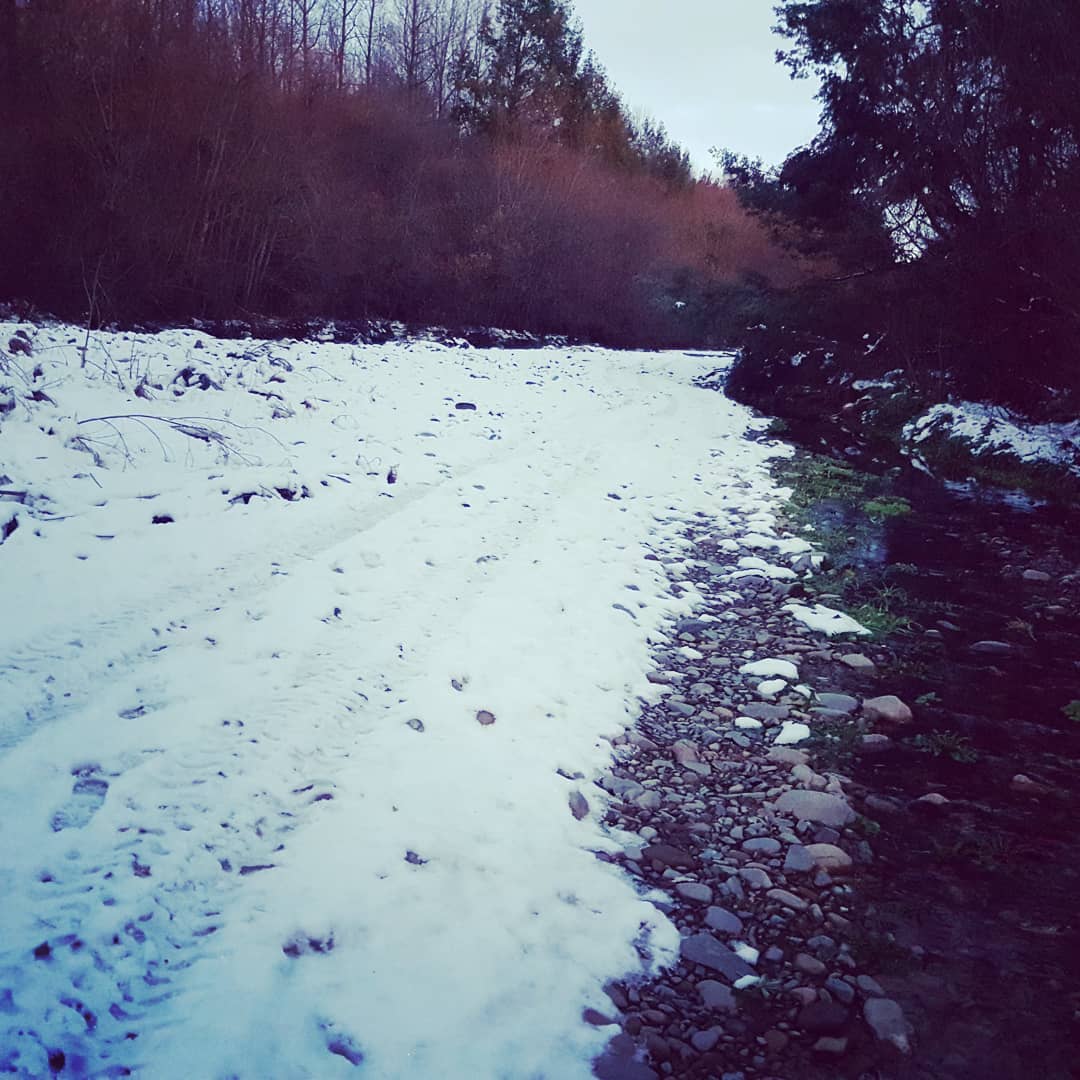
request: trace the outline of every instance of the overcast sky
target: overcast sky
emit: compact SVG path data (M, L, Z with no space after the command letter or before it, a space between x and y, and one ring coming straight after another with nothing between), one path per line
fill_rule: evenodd
M715 165L708 149L716 145L775 164L783 160L791 150L810 141L816 132L819 107L813 98L818 86L808 80L791 81L786 69L775 63L774 54L784 41L769 30L776 21L771 0L639 0L571 0L584 29L585 42L606 69L610 81L631 111L642 110L665 124L670 135L689 152L697 169L709 169Z

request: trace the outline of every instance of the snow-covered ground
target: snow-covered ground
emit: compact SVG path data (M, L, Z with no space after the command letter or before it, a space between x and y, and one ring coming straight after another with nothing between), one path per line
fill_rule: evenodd
M766 447L743 436L760 425L728 399L690 386L718 357L560 349L485 351L420 342L373 347L297 342L218 341L195 331L93 335L65 326L0 327L0 835L0 1071L23 1075L283 1078L337 1076L483 1078L583 1078L610 1033L581 1022L584 1008L606 1009L603 983L671 959L678 933L618 869L594 856L627 840L602 828L601 792L590 781L609 763L611 737L661 690L645 681L651 645L696 604L691 583L673 589L691 523L787 553L775 536ZM592 808L579 822L567 802L579 790Z
M920 443L935 435L963 441L974 455L1008 454L1028 463L1046 463L1065 467L1080 474L1080 422L1035 424L1020 421L1001 408L974 402L960 402L935 405L904 427L903 439L917 450Z

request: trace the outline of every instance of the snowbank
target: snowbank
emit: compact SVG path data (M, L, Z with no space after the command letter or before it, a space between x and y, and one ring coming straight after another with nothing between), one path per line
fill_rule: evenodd
M702 521L782 555L806 547L774 536L767 448L742 437L753 422L746 410L691 385L717 358L575 349L481 350L423 342L365 346L305 341L220 341L196 330L126 335L0 324L0 347L24 333L0 358L0 588L6 616L0 625L0 889L0 1070L37 1078L62 1059L72 1075L296 1077L345 1075L360 1063L376 1077L586 1077L608 1034L581 1021L584 1008L606 1009L605 980L646 972L676 955L677 931L616 868L594 856L621 844L602 827L604 795L591 782L611 761L608 742L657 691L645 679L652 641L670 634L671 616L694 610L694 590L674 595L668 579L686 559L683 532ZM581 821L568 808L576 794L591 805Z

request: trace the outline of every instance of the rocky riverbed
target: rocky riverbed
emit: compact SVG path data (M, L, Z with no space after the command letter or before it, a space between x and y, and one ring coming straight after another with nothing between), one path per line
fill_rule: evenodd
M680 928L681 960L654 983L610 985L608 1015L590 1014L587 1022L619 1028L595 1071L604 1080L644 1080L656 1076L780 1080L799 1077L921 1078L1020 1077L1036 1062L1040 1077L1075 1077L1069 1048L1080 1002L1068 992L1076 944L1067 897L1076 884L1077 850L1067 822L1074 795L1045 739L1076 740L1065 718L1040 725L1024 716L1003 740L993 718L1016 700L1001 684L1035 675L1008 667L1033 651L1020 643L981 641L975 627L942 629L904 621L903 633L831 637L792 618L791 595L805 602L819 559L801 551L779 568L760 558L762 550L714 540L704 519L687 537L687 557L668 563L673 592L700 594L701 610L674 625L674 637L658 650L651 680L665 691L615 743L613 768L597 781L610 798L607 821L626 840L618 861ZM1060 549L1038 554L1000 535L985 535L986 547L1024 560L1003 567L1010 586L1053 593L1033 598L1051 621L1075 615L1075 580ZM971 688L982 686L987 708L976 740L943 726L956 717L936 693L916 694L937 678L955 682L972 715L981 710ZM1068 681L1068 663L1052 663L1059 697ZM928 644L941 654L933 671L924 662Z

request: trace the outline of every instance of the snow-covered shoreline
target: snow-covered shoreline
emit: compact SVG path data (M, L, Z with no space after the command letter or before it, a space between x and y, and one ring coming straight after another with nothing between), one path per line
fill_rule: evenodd
M374 346L216 340L196 331L91 335L83 367L83 330L25 327L31 351L4 355L10 408L0 421L1 510L19 521L0 549L0 578L7 611L0 650L5 706L0 724L0 844L5 852L0 993L7 990L2 1063L22 1076L40 1075L55 1051L91 1074L127 1065L156 1076L326 1076L362 1060L379 1076L585 1076L605 1037L579 1020L584 1008L602 1006L602 984L672 958L679 943L673 927L616 869L593 856L618 844L601 829L602 806L577 822L566 803L611 761L608 741L658 690L645 679L651 645L697 603L689 586L677 600L655 556L677 554L694 515L769 534L778 497L765 467L774 450L742 437L758 424L746 409L690 386L718 357L580 349L474 350L421 342ZM0 343L20 328L0 325Z

